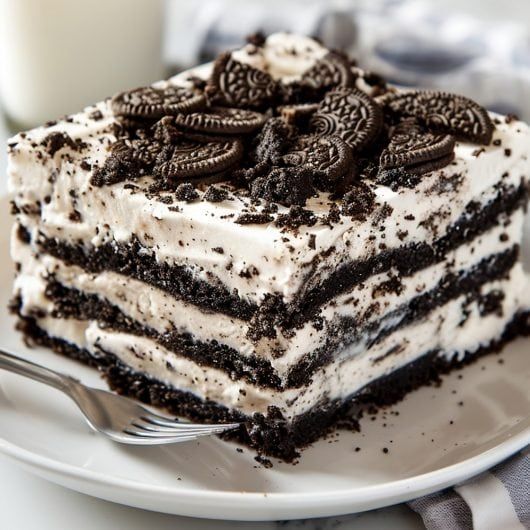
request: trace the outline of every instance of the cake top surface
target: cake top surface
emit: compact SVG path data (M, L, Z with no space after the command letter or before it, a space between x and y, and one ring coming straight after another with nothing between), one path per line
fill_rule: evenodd
M40 205L43 215L58 226L70 221L72 236L98 244L106 239L126 240L133 234L155 242L161 253L174 253L177 243L179 255L191 261L199 254L209 253L209 260L239 259L240 272L247 275L249 265L266 261L271 283L276 290L288 290L289 263L310 263L322 249L348 245L350 258L400 244L405 232L423 240L435 237L436 223L422 224L426 217L455 200L466 201L498 181L501 168L526 156L529 134L527 126L510 117L493 116L468 98L431 91L398 91L376 76L357 67L351 60L309 38L288 34L275 34L265 38L255 34L243 48L222 54L216 61L147 87L126 91L57 122L15 136L9 143L9 171L14 192L50 198ZM87 217L105 219L105 227L84 222Z

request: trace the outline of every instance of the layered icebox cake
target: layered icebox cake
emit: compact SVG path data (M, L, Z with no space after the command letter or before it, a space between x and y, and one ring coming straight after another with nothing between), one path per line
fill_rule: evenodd
M466 97L432 91L398 90L376 75L361 70L347 57L305 37L277 33L267 38L255 34L242 49L222 54L215 62L148 87L124 92L73 115L11 138L9 145L9 177L15 223L12 238L12 256L17 268L12 309L18 316L18 327L28 340L98 367L113 389L181 416L207 422L242 421L241 429L227 435L264 453L289 460L303 447L348 420L359 406L391 404L413 389L437 379L440 374L494 350L528 330L528 282L519 257L528 192L530 128L513 117L493 115Z

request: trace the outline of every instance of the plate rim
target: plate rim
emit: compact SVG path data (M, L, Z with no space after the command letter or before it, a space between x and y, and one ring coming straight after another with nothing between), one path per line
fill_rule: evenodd
M530 444L530 424L513 436L477 455L472 456L460 462L412 477L375 485L318 492L257 492L210 490L201 490L154 485L123 478L84 468L42 455L11 442L0 436L0 452L37 474L40 469L45 472L39 475L52 482L61 483L52 478L46 472L55 474L87 484L118 488L122 494L162 495L161 500L171 498L180 501L174 505L175 510L161 509L160 505L154 510L179 515L217 519L227 519L247 521L259 521L345 515L397 504L446 488L476 476L523 449ZM229 517L223 505L238 501L238 515L230 512ZM154 509L141 502L130 502L130 506L146 509ZM90 495L124 504L107 496L88 493ZM69 487L86 494L86 489L73 487ZM272 518L269 513L274 507L275 514ZM202 513L197 511L194 507L201 506Z

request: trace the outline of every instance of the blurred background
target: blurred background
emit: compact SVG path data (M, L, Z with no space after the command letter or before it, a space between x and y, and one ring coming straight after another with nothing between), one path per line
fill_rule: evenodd
M317 36L327 45L345 50L357 58L360 65L383 75L395 83L446 89L471 96L489 108L505 113L513 112L530 121L530 0L166 0L0 0L0 107L12 130L30 127L80 109L121 89L150 83L185 68L211 59L221 50L239 45L247 34L260 30L266 33L285 30Z

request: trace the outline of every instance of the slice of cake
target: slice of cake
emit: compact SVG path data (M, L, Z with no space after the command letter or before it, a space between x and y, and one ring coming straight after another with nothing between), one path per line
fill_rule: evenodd
M291 460L297 451L352 415L353 404L388 404L452 368L499 348L507 341L528 330L528 281L519 258L530 171L530 128L513 118L492 115L468 98L432 91L396 90L374 75L359 69L348 58L301 36L278 34L265 39L255 36L243 49L221 55L214 63L149 87L125 92L72 116L14 137L9 143L9 175L15 218L11 252L17 268L12 307L25 338L98 367L114 390L197 421L243 421L240 431L227 435L268 454Z

